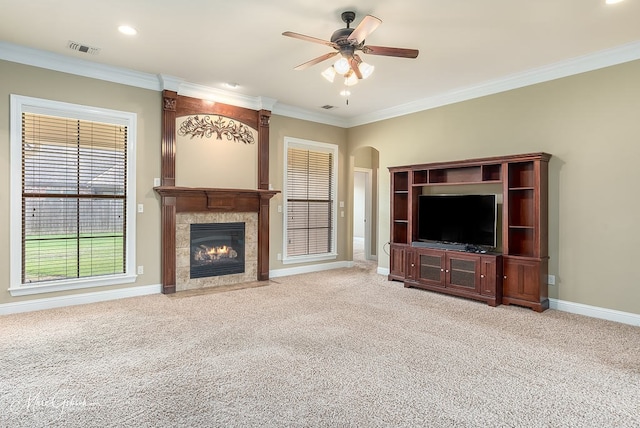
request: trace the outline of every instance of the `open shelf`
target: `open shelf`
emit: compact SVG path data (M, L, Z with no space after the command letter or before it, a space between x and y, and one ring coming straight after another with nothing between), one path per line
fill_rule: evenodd
M403 172L398 172L394 173L394 191L408 191L409 187L409 182L408 177L409 179L409 175L408 171L401 171Z
M409 228L410 204L410 172L407 170L395 171L392 176L392 203L391 207L392 213L392 220L391 243L406 244L410 241L408 236Z
M534 166L534 162L519 162L510 164L509 167L508 187L511 189L524 188L533 188L535 185Z
M449 167L441 168L417 169L412 172L413 176L412 185L415 186L438 185L452 185L482 183L500 183L502 179L502 164L487 164L483 165L464 166L452 168Z
M524 226L533 227L535 223L535 207L534 198L535 194L533 189L520 189L510 189L508 197L508 209L509 213L508 224L510 226Z
M421 185L426 184L428 183L429 171L425 170L416 170L418 171L413 171L413 184L416 185Z
M534 234L535 232L534 228L518 227L509 227L509 232L508 236L509 244L509 255L534 257Z
M394 221L393 225L392 236L392 243L401 244L408 244L407 234L408 230L408 221Z
M473 166L471 167L450 168L434 169L429 171L429 183L432 184L455 183L475 183L482 182L481 167L477 166Z
M501 168L501 164L490 164L482 166L482 182L500 182L502 179Z

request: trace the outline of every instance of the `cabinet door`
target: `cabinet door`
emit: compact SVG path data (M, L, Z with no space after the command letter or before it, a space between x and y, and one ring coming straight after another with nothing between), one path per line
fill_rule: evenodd
M482 257L480 263L480 290L481 294L489 296L496 296L497 272L497 258L493 257Z
M446 276L445 282L446 287L476 293L480 293L479 281L480 275L480 256L465 254L453 254L447 253L446 264L445 270Z
M390 275L398 279L404 279L405 275L405 247L391 244L390 249Z
M445 271L444 267L445 253L442 251L436 251L422 250L417 253L418 266L415 272L417 276L416 279L420 282L430 285L444 287L445 279Z
M416 280L416 252L413 250L407 249L405 252L406 265L405 272L405 278L408 280Z
M503 271L503 297L539 303L540 301L540 262L532 260L522 260L505 257Z

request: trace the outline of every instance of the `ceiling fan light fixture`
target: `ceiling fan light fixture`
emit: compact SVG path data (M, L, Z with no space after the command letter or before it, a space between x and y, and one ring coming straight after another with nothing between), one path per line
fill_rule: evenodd
M365 79L372 75L375 68L376 67L365 62L361 62L358 66L359 69L361 73L363 79Z
M355 73L352 72L346 75L345 74L345 79L344 84L347 86L352 86L357 84L358 82L358 78L355 74Z
M349 62L346 58L342 57L340 59L335 62L333 66L338 74L344 75L346 73L350 70L350 66Z
M336 74L337 74L333 66L330 66L321 73L322 76L328 81L332 83L334 82Z

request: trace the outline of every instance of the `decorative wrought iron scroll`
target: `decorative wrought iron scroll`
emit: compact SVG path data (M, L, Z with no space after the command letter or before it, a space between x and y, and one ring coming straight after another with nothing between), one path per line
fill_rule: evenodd
M207 138L211 138L214 134L218 140L222 140L223 135L230 141L241 142L245 144L255 144L253 129L246 125L224 117L220 116L213 122L211 116L197 116L190 116L181 123L177 132L181 136L190 136L192 140L194 137Z

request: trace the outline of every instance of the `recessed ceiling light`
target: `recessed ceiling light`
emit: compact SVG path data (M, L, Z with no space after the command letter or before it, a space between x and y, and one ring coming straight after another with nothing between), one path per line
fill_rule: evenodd
M119 32L126 35L135 35L137 34L137 30L134 28L130 26L126 25L122 25L118 27Z
M606 4L610 5L613 4L619 3L623 1L624 0L606 0Z
M226 87L226 88L233 89L235 89L239 87L239 84L237 83L231 82L227 82L222 85Z

